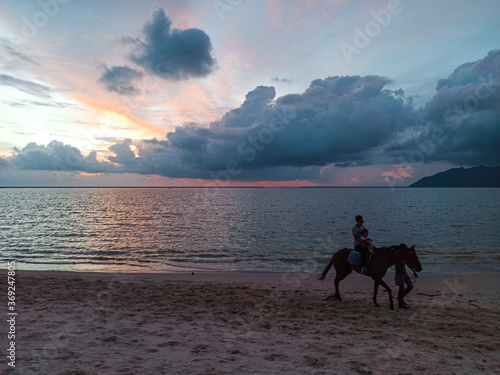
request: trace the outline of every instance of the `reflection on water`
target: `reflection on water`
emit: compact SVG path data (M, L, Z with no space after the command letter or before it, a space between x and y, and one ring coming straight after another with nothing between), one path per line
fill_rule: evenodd
M304 189L133 189L127 188L105 189L92 188L76 189L7 189L0 189L0 246L2 263L15 258L21 268L91 271L130 271L151 272L189 270L228 270L314 272L321 267L335 250L352 245L350 230L356 214L362 214L376 245L415 244L426 270L499 270L500 261L497 234L500 229L500 189L398 189L393 192L389 189L340 189L326 188Z

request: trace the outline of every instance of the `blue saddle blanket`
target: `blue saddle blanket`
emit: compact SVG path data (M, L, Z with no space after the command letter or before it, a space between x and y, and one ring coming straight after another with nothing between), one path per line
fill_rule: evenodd
M357 263L360 258L360 253L356 251L352 250L349 254L348 259L349 263L354 265L358 264Z

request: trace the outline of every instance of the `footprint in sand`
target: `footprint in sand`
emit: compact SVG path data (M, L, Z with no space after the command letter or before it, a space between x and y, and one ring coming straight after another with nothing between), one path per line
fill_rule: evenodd
M325 366L328 364L328 360L326 358L320 357L314 357L306 355L302 357L302 359L303 363L307 366L313 367L316 368L320 368Z

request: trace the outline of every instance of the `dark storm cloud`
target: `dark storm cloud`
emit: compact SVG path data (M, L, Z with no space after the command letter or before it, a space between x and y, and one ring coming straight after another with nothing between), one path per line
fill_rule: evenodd
M32 82L20 79L14 77L9 75L1 74L0 77L0 85L11 86L23 92L34 96L43 99L51 99L51 89L47 86Z
M142 29L142 37L138 38L127 37L123 38L123 43L134 48L128 59L149 74L161 78L175 80L185 80L191 78L204 77L213 72L216 67L216 60L212 56L212 46L209 36L202 30L194 28L184 30L173 29L171 20L167 17L163 8L158 6L153 9L151 19L146 21ZM108 90L124 95L134 95L138 93L138 89L131 82L141 77L143 73L128 67L113 67L109 69L105 66L105 71L99 80Z
M255 123L261 121L263 114L267 111L271 109L270 103L274 99L276 92L274 87L259 86L247 94L244 103L238 108L231 110L224 115L221 120L211 124L211 127L224 128L244 128L252 126Z
M241 106L230 111L207 127L193 123L178 127L162 140L125 140L114 144L109 150L115 155L108 157L108 161L98 162L93 154L83 158L80 151L58 142L53 142L46 147L30 144L7 161L27 169L54 169L54 163L63 164L69 153L81 162L66 169L90 172L127 172L143 174L156 174L170 177L233 180L286 180L319 178L321 167L332 164L343 167L390 163L442 161L459 165L500 164L498 145L500 141L500 86L499 51L493 51L483 59L459 66L450 76L438 82L435 96L421 109L415 110L402 91L385 89L390 80L379 76L361 76L330 77L313 81L303 93L291 94L277 98L274 87L260 86L249 92Z
M440 123L449 122L449 119L453 117L459 119L455 115L460 113L460 109L470 114L474 112L490 110L499 110L498 101L500 94L500 50L492 51L483 59L464 64L455 69L446 79L439 80L436 89L436 95L425 105L424 112L427 119L435 123Z
M331 77L324 80L315 80L303 94L288 95L273 101L276 92L273 87L260 86L247 94L246 99L241 106L228 112L218 121L214 122L207 128L192 124L178 128L161 141L154 140L135 142L128 140L116 145L111 150L117 155L109 160L124 165L126 170L141 173L155 173L171 177L212 178L223 178L230 174L232 179L264 179L279 180L290 179L292 170L295 178L314 178L319 176L320 167L332 163L341 163L345 165L363 165L377 162L369 157L376 155L375 151L406 128L414 123L414 111L401 97L388 90L383 89L388 80L382 77L371 76L367 77ZM135 156L129 147L133 143L139 151L139 158Z
M108 162L99 162L96 158L96 152L91 152L88 156L83 156L80 150L76 148L58 141L52 141L47 146L30 143L21 150L14 149L15 153L13 157L6 160L21 169L34 170L80 171L92 173L103 172L118 172L121 170Z
M211 73L216 65L216 60L211 56L212 48L209 36L202 30L194 28L184 30L172 29L172 23L161 7L154 7L151 19L144 24L142 31L144 40L136 39L136 50L130 55L130 59L150 73L159 76L170 79L179 80L195 77L203 77Z
M112 92L116 92L122 95L132 96L140 93L140 90L136 88L132 83L143 76L142 73L126 66L117 66L110 68L103 66L104 72L99 80L100 83L104 85L107 90Z
M458 165L500 165L500 153L498 147L500 140L500 49L490 52L485 58L459 66L446 78L438 81L434 97L428 101L422 111L423 116L427 123L426 131L413 143L435 148L426 153L426 161L444 161Z

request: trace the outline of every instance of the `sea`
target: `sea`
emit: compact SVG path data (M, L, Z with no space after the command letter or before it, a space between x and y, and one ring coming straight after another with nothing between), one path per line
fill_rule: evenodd
M248 272L318 273L325 267L334 252L342 247L353 247L351 229L357 216L362 214L375 246L385 246L399 244L414 245L425 273L500 272L500 188L191 188L1 188L0 193L0 268L6 269L8 262L15 262L17 269L107 272Z

